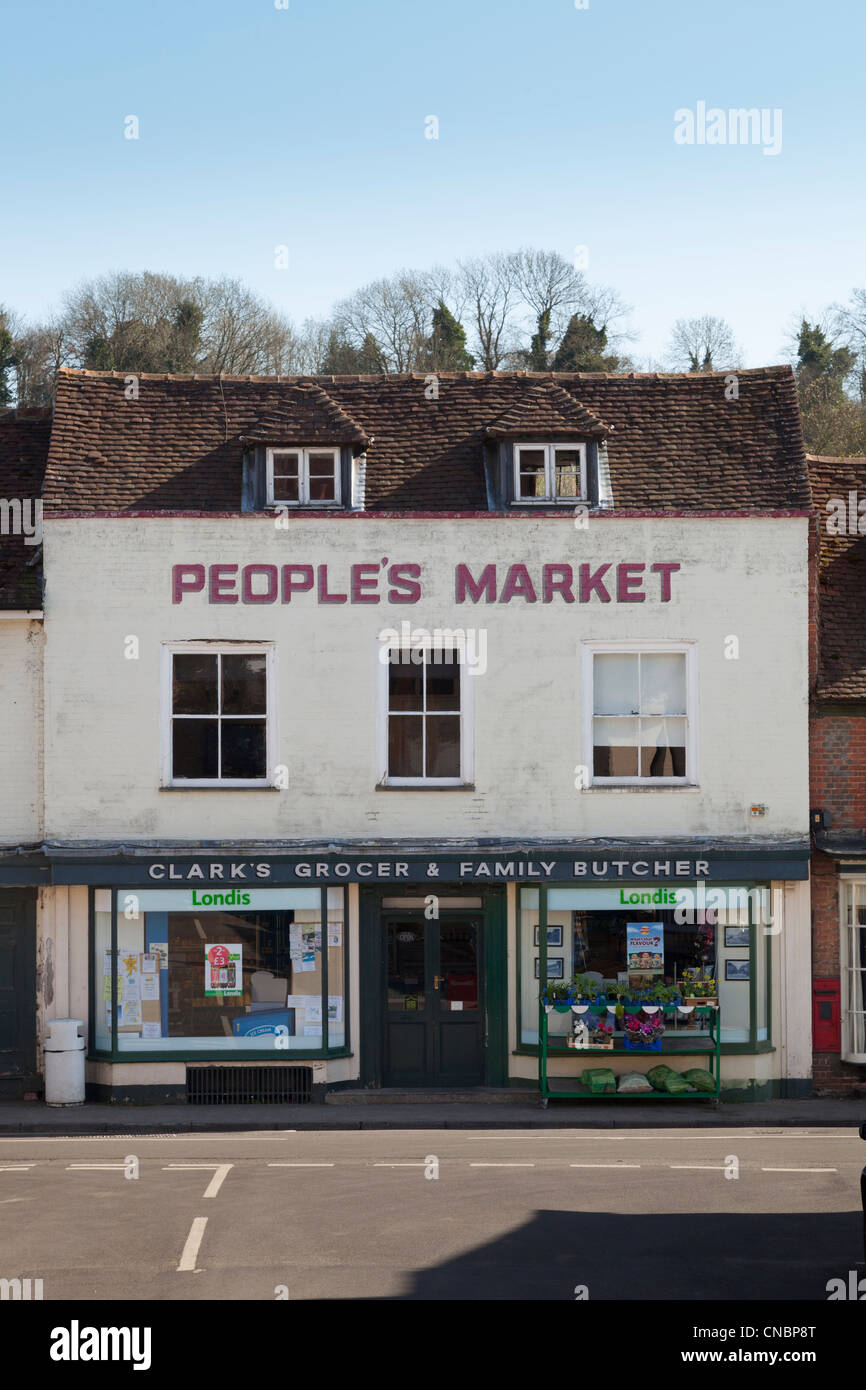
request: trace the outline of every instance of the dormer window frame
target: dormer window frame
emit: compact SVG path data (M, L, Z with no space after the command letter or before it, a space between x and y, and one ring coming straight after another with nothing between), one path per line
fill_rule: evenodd
M266 447L266 498L268 507L291 507L301 509L339 509L344 506L342 495L342 451L340 445L297 445L283 444ZM330 454L333 461L334 499L310 499L310 456L316 454ZM275 472L275 455L292 454L298 456L298 499L279 498L275 494L275 477L283 476Z
M513 441L512 480L513 497L511 505L520 507L529 506L570 506L589 502L589 480L587 440L564 440L554 441L549 440L534 442L525 440ZM520 466L521 452L529 450L544 450L545 464L545 493L543 497L521 497L520 478ZM580 496L556 496L556 450L570 450L578 453L580 464Z

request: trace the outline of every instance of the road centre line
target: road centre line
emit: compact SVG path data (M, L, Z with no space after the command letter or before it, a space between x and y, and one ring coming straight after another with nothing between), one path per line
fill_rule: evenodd
M195 1271L198 1253L207 1223L208 1217L196 1217L193 1221L177 1267L177 1272Z
M639 1169L642 1165L618 1162L609 1164L599 1163L598 1164L590 1163L585 1164L573 1163L569 1164L569 1168L588 1169L617 1169L626 1168Z
M65 1171L94 1171L119 1170L124 1171L127 1166L125 1162L117 1162L115 1163L75 1163L67 1166Z
M537 1165L533 1162L472 1162L468 1165L473 1168L533 1168Z
M319 1162L315 1163L289 1162L269 1162L266 1166L278 1168L284 1167L291 1168L332 1168L337 1165L333 1162ZM422 1165L411 1165L414 1166L424 1166Z
M761 1171L766 1172L791 1173L834 1173L838 1171L836 1167L830 1168L803 1168L799 1167L795 1168L791 1167L762 1167Z
M35 1166L35 1163L24 1163L26 1164L12 1165L6 1165L0 1166L0 1172L15 1171L28 1171Z
M701 1170L724 1171L728 1165L693 1165L671 1164L667 1166L671 1169L684 1170Z
M163 1168L163 1171L194 1171L215 1170L214 1175L204 1193L204 1198L216 1198L221 1186L234 1164L170 1164Z

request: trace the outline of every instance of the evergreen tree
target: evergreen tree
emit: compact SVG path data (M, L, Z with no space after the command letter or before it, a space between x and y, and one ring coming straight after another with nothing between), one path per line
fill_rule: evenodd
M549 370L549 348L551 312L549 308L539 314L537 322L537 331L531 339L527 365L530 371L543 372Z
M604 327L596 328L591 315L575 314L571 318L553 360L552 367L555 372L615 372L619 365L619 357L603 352L607 345L607 335Z
M0 315L0 409L5 409L15 404L14 394L10 378L10 371L15 365L15 359L12 335Z
M474 364L474 359L467 350L466 331L450 311L441 298L432 314L432 330L428 345L430 367L434 370L443 371L471 371Z

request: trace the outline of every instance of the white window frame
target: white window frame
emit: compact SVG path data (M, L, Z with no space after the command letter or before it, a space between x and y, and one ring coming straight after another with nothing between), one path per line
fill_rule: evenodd
M857 948L853 933L862 929L856 924L848 925L847 920L847 902L849 895L858 887L866 888L866 873L840 875L841 890L840 895L840 992L841 1061L866 1065L866 992L864 990L859 1009L854 1008L857 985L855 979L855 974L866 968L866 960L862 960L855 966L852 956ZM863 1049L858 1051L854 1045L857 1040L857 1015L861 1015L859 1031Z
M561 441L554 443L535 443L523 442L515 443L513 447L513 478L514 504L522 506L543 505L574 505L588 500L587 465L587 447L585 442L567 442ZM520 495L520 455L523 450L543 450L545 455L545 496L540 498L525 498ZM555 450L570 450L578 452L580 463L580 497L557 497L555 491Z
M382 641L378 642L377 709L377 749L378 785L386 787L427 788L472 786L474 779L474 680L467 665L465 645L454 639L440 642L406 643L399 641ZM389 776L388 769L389 673L391 665L390 654L393 650L417 650L422 648L426 653L434 649L461 650L460 673L460 776L455 778L414 778Z
M287 445L267 448L267 497L269 506L324 508L338 507L342 505L341 494L341 449L337 446L316 446L298 447ZM334 473L335 495L333 500L309 499L309 458L310 454L331 454L334 464ZM283 499L275 496L274 480L275 476L274 457L278 453L290 453L297 454L299 458L299 497L297 501Z
M278 760L279 736L277 712L277 649L273 642L196 641L192 642L164 642L161 647L160 706L161 787L186 789L205 788L225 789L266 788L274 786ZM237 779L233 778L201 779L174 778L172 768L173 693L173 659L175 655L266 655L266 776L259 779ZM229 719L233 716L219 716Z
M697 642L692 640L676 642L627 641L581 642L582 660L582 739L583 755L578 761L586 768L586 787L637 787L651 789L667 787L696 787L699 782L698 752L699 748ZM686 659L686 716L687 724L686 747L687 777L601 777L594 774L593 710L594 706L594 656L617 653L631 655L651 654L684 655ZM642 716L648 718L665 716Z

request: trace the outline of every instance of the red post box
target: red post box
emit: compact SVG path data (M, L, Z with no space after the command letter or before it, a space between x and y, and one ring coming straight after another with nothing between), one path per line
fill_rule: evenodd
M813 983L813 1050L817 1052L839 1053L841 1049L841 1025L840 980L831 978L814 978Z

